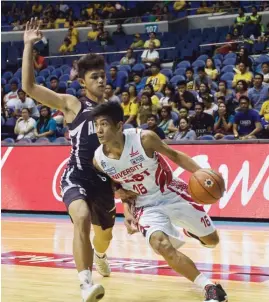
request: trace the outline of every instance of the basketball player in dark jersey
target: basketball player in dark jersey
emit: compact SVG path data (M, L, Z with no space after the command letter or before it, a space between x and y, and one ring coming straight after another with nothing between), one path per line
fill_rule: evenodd
M103 57L99 55L89 54L82 57L78 63L78 72L81 83L87 90L86 97L79 100L71 95L55 93L49 89L35 83L32 53L34 43L43 37L36 19L27 23L24 35L24 49L22 67L22 87L25 92L41 103L63 112L67 123L69 127L72 144L71 156L66 169L62 177L61 184L63 199L74 226L73 253L81 286L82 297L84 302L94 302L100 300L104 295L104 288L97 284L93 285L92 278L92 271L93 257L98 271L103 276L110 276L110 269L105 252L112 238L112 230L115 219L115 211L114 194L110 180L104 174L100 173L92 166L93 155L99 144L95 130L91 111L97 104L103 102L103 96L106 83L105 64ZM89 236L92 223L95 235L93 242L95 251L93 256L93 251Z

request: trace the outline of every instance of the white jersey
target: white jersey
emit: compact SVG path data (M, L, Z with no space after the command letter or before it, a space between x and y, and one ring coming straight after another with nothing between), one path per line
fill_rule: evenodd
M103 145L100 145L98 149L95 152L95 158L97 163L100 168L116 182L120 183L124 189L133 191L139 194L136 200L136 207L151 205L167 200L178 200L183 197L186 200L192 201L191 198L187 192L187 184L181 180L173 176L173 173L169 165L161 155L157 153L154 154L153 158L148 157L145 152L141 142L141 129L127 129L124 131L125 139L125 143L123 151L119 160L108 158L103 152Z

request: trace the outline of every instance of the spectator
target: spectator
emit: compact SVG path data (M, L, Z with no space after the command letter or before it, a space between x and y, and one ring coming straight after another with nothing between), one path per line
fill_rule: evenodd
M178 93L175 98L174 102L173 107L175 110L175 111L179 111L182 108L186 108L189 110L193 110L196 102L197 101L194 95L189 91L187 91L187 86L185 81L179 81L177 85L177 89Z
M206 74L205 69L204 67L199 67L197 70L198 75L199 76L195 77L194 82L194 86L195 88L193 89L197 90L201 83L205 84L210 88L211 88L212 82L211 78Z
M160 108L160 104L159 99L155 94L153 87L151 84L147 84L144 89L143 92L146 92L150 94L151 98L152 104L158 106L156 107Z
M199 90L197 98L198 102L204 103L203 102L203 98L211 98L214 96L210 93L210 89L209 89L208 85L207 85L203 83L201 83L199 87Z
M258 73L254 75L254 86L248 90L248 97L251 103L251 104L255 109L260 110L263 103L265 101L269 98L268 91L269 85L263 85L263 75Z
M167 84L164 91L165 96L160 99L160 105L163 106L172 106L175 101L176 103L175 96L175 90L173 85L171 84Z
M15 80L13 80L10 84L11 91L4 96L4 101L7 105L8 108L9 107L11 106L8 106L8 105L9 101L11 105L12 102L11 101L15 99L16 101L18 98L18 82Z
M238 71L239 65L242 61L248 69L249 70L251 70L252 62L250 58L249 59L249 54L247 49L246 48L242 46L243 47L240 47L239 53L236 60L236 68L238 69L234 70L238 73L241 73Z
M199 8L197 10L197 14L202 14L213 13L214 9L213 7L209 7L208 8L207 3L206 1L202 1Z
M55 30L56 28L57 30L60 26L64 25L64 24L66 20L63 13L61 12L60 12L54 23Z
M189 110L186 108L181 108L179 111L179 118L185 118L189 120Z
M195 115L190 117L190 124L192 128L195 132L197 137L199 137L206 134L212 134L212 132L214 124L214 120L212 116L208 114L203 112L204 111L204 107L203 103L196 103L195 106Z
M114 14L116 10L115 7L110 3L112 2L107 2L104 7L102 11L102 15L105 19L110 18L112 18L113 12Z
M39 17L43 8L44 7L40 4L42 3L36 2L35 1L32 7L32 13L34 17Z
M245 11L243 7L239 7L238 12L239 15L236 18L234 22L234 28L236 28L240 31L238 32L241 33L244 27L247 22L247 16L245 16Z
M185 72L185 76L186 80L187 90L195 90L194 85L194 72L193 68L189 67L188 67Z
M218 92L215 93L215 100L221 96L225 97L225 102L226 104L232 101L235 97L234 91L227 88L227 82L223 80L220 80L218 86Z
M38 49L34 48L33 51L33 59L34 69L38 71L39 71L47 67L47 64L45 58L42 56L40 56Z
M262 72L264 79L263 85L264 84L269 84L269 62L264 62L262 65Z
M133 103L137 103L137 93L136 86L132 84L130 84L128 89L130 96L130 101Z
M162 106L160 117L160 122L158 126L162 129L166 136L167 138L170 134L174 134L178 129L175 126L172 119L171 112L171 107L164 106L163 108Z
M165 135L163 131L157 124L158 120L156 115L151 114L150 116L149 114L147 121L147 125L144 126L143 129L148 130L154 131L160 138L161 139L165 139Z
M59 81L57 77L58 76L51 76L50 79L50 89L55 92L60 93L66 93L66 89L61 87L59 87Z
M118 36L125 36L126 35L123 29L122 24L118 24L117 27L116 31L113 32L113 36L117 35Z
M139 126L146 123L149 116L153 114L153 115L157 115L158 107L152 104L151 98L149 94L145 92L145 93L142 94L141 99L141 104L138 110L137 122Z
M101 45L102 46L113 45L113 41L110 37L108 31L105 31L97 36L99 37L97 38Z
M256 6L252 6L252 13L248 18L248 26L246 36L248 37L252 35L254 35L256 38L260 36L261 34L261 22L262 18L261 15L258 14L258 11Z
M78 77L78 61L76 60L75 59L72 63L72 67L70 71L70 75L69 77L70 81L73 81L77 79Z
M136 60L134 56L132 48L128 48L125 56L120 60L120 64L123 65L134 65L136 61Z
M65 3L60 3L59 10L60 11L64 13L64 14L67 13L68 9L69 11L69 6Z
M80 91L80 97L86 97L87 92L86 88L82 87Z
M240 38L240 34L237 28L234 28L232 34L232 39L234 40L238 40Z
M24 108L21 113L22 115L22 117L18 118L15 125L14 132L14 133L18 135L16 139L16 141L18 141L24 138L28 138L32 139L35 137L34 130L36 121L32 118L30 116L30 111L28 108Z
M92 18L94 14L94 7L92 3L88 3L86 10L87 14L87 16L90 18L88 19L92 19Z
M105 96L104 96L106 100L111 101L112 101L116 102L121 103L121 102L118 96L116 96L113 92L113 88L111 84L107 84L105 90Z
M207 97L204 97L202 98L204 106L204 113L210 114L210 115L214 116L215 112L218 110L218 106L214 103L213 102L213 97L209 97L211 96Z
M74 26L70 24L68 31L68 36L71 41L71 44L74 46L76 46L79 41L79 32Z
M264 128L264 131L265 129L267 133L267 137L269 137L268 135L269 127L269 100L264 102L260 111L260 113L259 113L262 118L261 120L263 128Z
M141 75L137 73L133 76L135 86L138 93L142 90L143 90L145 86L145 82L143 81L142 80Z
M151 38L144 43L144 48L149 48L149 46L150 42L154 42L154 46L157 48L161 47L160 46L160 42L156 37L156 33L152 32L150 33L149 34L149 38Z
M41 106L40 113L40 119L37 121L36 126L34 131L36 139L37 138L45 137L48 138L51 142L54 141L56 138L56 129L57 125L55 120L52 118L51 117L51 111L49 107L45 106Z
M251 72L247 71L246 66L242 61L238 66L239 71L240 73L235 74L233 79L232 86L235 87L236 87L238 81L241 80L245 80L249 86L250 82L251 83L253 76Z
M235 115L233 127L233 131L235 138L245 139L249 139L256 138L257 134L262 130L261 120L259 114L256 110L250 109L249 110L250 101L247 96L242 96L239 100L240 111L238 111Z
M97 24L93 23L91 25L92 28L91 31L88 32L88 39L91 40L97 40L97 39L99 32L97 29Z
M239 105L239 100L241 96L247 96L248 94L248 85L245 80L240 80L237 82L236 89L236 99L238 102Z
M159 61L159 52L154 49L155 47L154 42L150 42L149 44L149 48L143 51L143 52L141 56L142 62L146 64L146 66L150 67L154 63L158 63Z
M219 53L220 54L225 55L232 51L236 51L237 47L237 43L232 43L230 42L234 42L234 41L231 34L229 32L226 36L226 43L222 46L216 49L215 52L215 53Z
M113 86L114 94L116 95L120 94L123 89L124 89L125 83L125 78L124 78L118 74L118 70L116 66L112 66L110 69L110 73L107 79L107 84L111 84L112 88Z
M220 139L224 137L226 135L228 135L232 133L232 129L234 120L234 115L229 115L225 104L224 103L220 103L218 107L217 116L216 114L214 128L215 136L214 134L215 139Z
M13 27L13 31L20 31L24 29L24 25L23 25L21 20L18 20L11 25L15 26Z
M34 101L30 97L26 97L26 93L21 89L19 89L18 92L19 101L17 104L15 108L17 112L17 115L21 115L22 110L26 108L27 109L28 109L31 116L36 120L40 117L40 114L36 105Z
M162 10L162 11L161 15L162 13L161 21L169 21L173 20L174 17L173 17L172 13L170 13L167 6L164 6Z
M160 73L160 65L156 63L152 63L151 68L151 70L152 76L148 77L148 78L146 83L152 85L155 92L161 92L163 91L167 81L166 78L166 76Z
M143 48L144 46L144 42L140 37L140 33L139 35L138 33L134 35L134 40L130 47L130 48L134 49Z
M215 66L215 65L214 61L210 58L209 57L206 61L205 70L206 75L213 81L216 81L219 73Z
M128 91L124 91L122 94L121 99L122 97L122 103L121 105L123 109L124 115L124 120L125 124L132 124L135 128L137 124L136 121L136 120L138 112L138 106L136 103L132 103L130 100L130 96Z
M186 5L186 1L175 1L173 7L174 11L178 12L185 9Z
M74 48L72 44L70 39L68 38L66 38L65 37L64 42L59 49L59 53L64 54L71 52L75 49Z
M190 129L188 119L184 117L181 117L179 121L179 126L178 130L175 134L174 138L172 139L175 141L181 141L192 140L196 140L197 138L195 131Z

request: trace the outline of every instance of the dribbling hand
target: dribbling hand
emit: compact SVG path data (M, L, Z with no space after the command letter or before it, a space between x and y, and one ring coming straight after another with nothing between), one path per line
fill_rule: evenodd
M38 41L42 39L43 36L41 31L40 30L40 21L37 20L37 18L31 18L31 20L26 23L26 28L24 34L24 43L27 44L33 44Z

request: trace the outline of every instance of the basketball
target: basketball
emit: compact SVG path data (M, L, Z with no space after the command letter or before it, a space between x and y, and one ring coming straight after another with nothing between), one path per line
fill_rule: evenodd
M201 169L193 173L189 181L189 192L194 201L201 204L214 204L222 197L225 190L225 184L223 178L221 174L211 169Z

